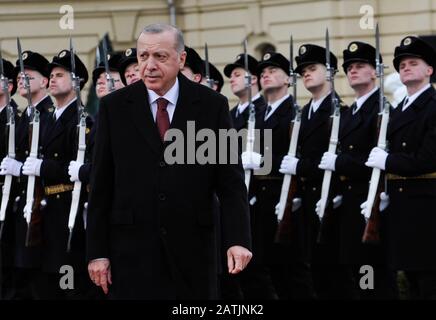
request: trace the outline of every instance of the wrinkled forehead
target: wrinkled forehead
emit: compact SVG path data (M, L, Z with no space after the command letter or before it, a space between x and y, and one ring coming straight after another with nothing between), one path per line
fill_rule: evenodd
M165 31L158 33L142 33L138 39L137 44L137 51L138 55L144 52L149 52L165 50L165 51L176 50L176 36L174 32L170 31Z

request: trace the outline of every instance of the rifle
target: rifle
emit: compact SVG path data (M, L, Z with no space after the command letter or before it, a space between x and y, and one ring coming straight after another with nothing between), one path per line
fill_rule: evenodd
M0 47L0 81L1 89L6 98L7 126L9 129L7 130L8 134L8 157L14 159L15 159L15 116L14 111L10 103L10 97L8 89L9 79L4 76L4 70L3 61ZM5 176L4 184L2 192L2 197L0 209L0 241L2 237L6 211L8 205L12 183L12 175L9 174Z
M115 91L115 85L114 80L111 74L110 73L108 62L108 54L107 49L106 38L104 38L103 41L103 52L104 60L105 72L107 89L109 93Z
M206 42L205 44L205 75L207 84L209 88L213 89L214 84L214 80L210 78L210 70L208 54L208 47Z
M23 210L27 225L25 245L28 246L34 245L39 243L41 239L40 228L33 230L35 226L39 225L41 220L40 204L43 194L39 179L33 175L29 175L27 182L26 203ZM20 76L26 89L27 107L30 111L29 122L29 139L30 151L29 158L38 158L39 133L40 131L40 113L32 104L29 78L27 74L25 73L20 40L17 37L17 44L20 69Z
M291 218L294 195L297 189L296 186L296 179L292 179L292 175L286 174L283 179L280 197L279 206L276 212L278 222L278 226L275 239L276 242L285 243L290 241L289 233L290 235ZM290 125L290 129L292 133L288 153L289 156L295 157L298 143L299 132L301 125L301 118L302 112L296 101L297 97L297 74L293 68L293 38L291 35L290 40L290 71L291 85L293 88L293 107L295 111L295 116Z
M75 91L77 100L77 105L79 109L78 132L78 148L76 161L80 164L83 164L85 155L86 147L86 119L87 115L85 111L81 101L80 90L80 82L83 80L75 74L75 56L73 44L71 37L70 40L71 71L70 75L73 83L73 87ZM68 241L67 246L67 252L70 252L71 248L71 244L74 226L79 206L82 185L81 181L75 181L74 186L72 193L72 200L69 215L68 225L69 233ZM106 58L106 52L105 55Z
M243 43L244 51L244 56L245 78L245 87L247 91L248 97L249 119L248 117L247 131L246 152L253 152L254 148L255 134L255 107L252 101L252 97L251 84L252 78L248 66L247 43L247 39L245 39ZM248 193L249 190L250 183L251 177L251 169L246 169L245 172L245 182Z
M378 243L380 239L379 230L380 213L379 210L379 202L382 185L380 177L382 171L378 168L373 168L372 171L366 205L363 214L365 218L366 224L362 240L362 242L369 243ZM389 120L390 106L384 94L384 65L380 60L380 41L379 28L377 23L375 36L376 44L376 74L379 81L379 106L380 112L378 115L378 128L379 132L377 146L385 151L387 147L387 141L386 139L388 122Z
M329 33L327 28L326 30L326 58L327 80L330 81L331 89L332 122L331 127L331 131L329 143L328 152L335 153L337 148L339 132L340 113L340 109L339 102L336 96L334 84L334 76L336 71L331 65L330 56ZM330 189L332 174L332 170L324 170L324 174L322 183L320 204L320 208L318 214L320 221L320 225L317 242L319 243L321 240L321 233L323 222L324 214L327 206Z

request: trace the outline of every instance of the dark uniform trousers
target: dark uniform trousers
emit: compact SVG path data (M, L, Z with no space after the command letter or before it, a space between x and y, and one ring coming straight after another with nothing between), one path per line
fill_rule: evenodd
M436 299L436 218L434 211L436 204L436 98L434 87L425 90L406 110L402 111L402 103L392 112L388 128L389 154L386 163L386 170L388 181L388 193L390 197L390 203L386 210L385 217L386 238L388 254L388 263L395 270L403 270L410 283L412 298L427 299Z
M333 209L331 205L331 198L336 193L337 183L337 176L333 173L330 188L328 204L321 224L315 210L316 204L321 196L321 188L324 171L318 168L322 156L328 149L331 126L331 99L328 95L320 105L317 111L311 114L310 120L308 116L311 102L303 107L302 118L297 154L299 161L297 165L298 188L297 195L302 198L302 208L294 213L297 228L297 236L303 261L310 265L311 275L310 284L313 289L312 296L323 299L332 299L340 296L337 285L338 271L338 221L339 209Z
M340 177L338 193L343 196L339 219L339 268L342 272L338 278L338 285L341 289L341 294L347 299L392 299L396 297L396 285L394 273L387 269L384 246L380 243L376 244L363 243L362 238L366 224L360 206L367 199L368 185L372 170L364 165L371 150L377 144L378 134L377 124L379 105L379 91L377 90L364 102L359 110L354 115L352 108L342 110L340 127L338 155L335 165L335 171ZM363 276L360 272L361 267L366 265L372 266L374 273L374 289L361 289L359 283Z

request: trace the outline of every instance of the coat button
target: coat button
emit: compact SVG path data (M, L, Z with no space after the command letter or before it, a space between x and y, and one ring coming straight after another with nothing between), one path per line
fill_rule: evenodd
M158 195L159 200L161 201L165 201L166 199L166 198L165 194L161 193Z
M25 154L28 155L29 153L28 149L27 151L26 149Z
M407 143L406 145L406 142L402 142L402 147L406 147Z
M60 199L60 195L58 193L56 196L56 199Z
M398 190L399 192L403 192L403 188L400 187Z
M348 185L348 190L351 190L352 189L351 185Z
M56 153L55 152L54 157L58 157L58 153Z
M318 189L315 187L313 187L312 190L315 191Z
M349 150L352 150L354 148L353 145L350 145L349 148Z
M266 187L264 185L261 189L263 190L261 191L265 191L266 189Z
M160 167L165 167L166 165L167 164L163 161L160 161L159 164Z

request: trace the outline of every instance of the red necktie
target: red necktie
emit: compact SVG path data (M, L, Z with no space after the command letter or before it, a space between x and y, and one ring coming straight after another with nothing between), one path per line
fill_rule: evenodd
M169 128L170 124L169 116L167 110L168 101L164 98L158 98L157 101L157 105L156 122L160 136L162 141L164 141L164 136L166 132Z

